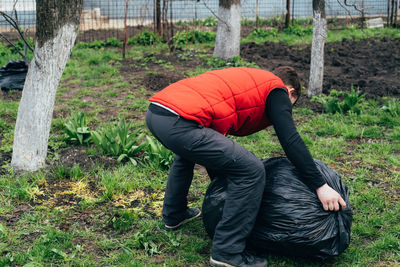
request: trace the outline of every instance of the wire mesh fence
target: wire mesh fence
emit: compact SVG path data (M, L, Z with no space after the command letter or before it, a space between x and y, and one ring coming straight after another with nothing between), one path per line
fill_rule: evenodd
M136 34L144 28L155 29L159 20L170 25L179 25L200 20L207 20L202 26L216 26L216 19L218 12L218 0L83 0L84 8L81 18L79 40L92 41L98 39L102 40L112 37L122 38L125 25L129 36ZM350 19L359 18L365 19L376 16L382 16L387 23L392 24L397 21L397 16L399 5L399 0L326 0L326 14L328 18ZM275 18L278 23L285 23L284 17L288 14L293 19L312 17L312 0L242 0L242 18L249 20ZM0 11L14 18L18 23L22 27L32 35L35 31L36 19L36 5L35 0L1 0L0 5ZM0 16L0 33L14 31L9 23Z

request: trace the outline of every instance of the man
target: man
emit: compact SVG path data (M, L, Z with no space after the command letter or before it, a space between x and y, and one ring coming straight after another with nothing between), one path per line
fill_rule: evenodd
M169 174L162 213L166 230L175 230L184 223L200 215L200 209L187 208L187 195L193 176L194 163L202 165L212 172L222 173L228 182L227 195L221 220L216 227L210 261L212 266L268 266L267 260L250 254L246 249L246 240L254 225L262 197L265 181L265 169L261 161L253 154L226 136L227 135L246 136L273 125L279 140L287 156L300 172L311 189L315 190L325 210L338 211L340 206L345 207L345 202L337 192L327 185L317 169L309 152L297 131L291 115L293 105L300 96L301 88L298 76L292 67L280 67L272 73L264 70L248 68L232 68L210 71L198 76L179 81L165 88L150 98L151 103L146 116L146 122L149 129L162 144L175 153L175 158Z

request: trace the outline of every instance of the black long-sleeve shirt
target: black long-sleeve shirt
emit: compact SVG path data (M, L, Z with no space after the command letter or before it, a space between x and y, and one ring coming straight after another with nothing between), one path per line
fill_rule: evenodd
M318 170L308 149L304 142L298 133L292 117L292 104L285 89L277 88L270 92L267 98L265 110L267 116L272 123L280 143L284 150L286 155L300 173L302 177L309 187L315 190L326 183L321 174Z

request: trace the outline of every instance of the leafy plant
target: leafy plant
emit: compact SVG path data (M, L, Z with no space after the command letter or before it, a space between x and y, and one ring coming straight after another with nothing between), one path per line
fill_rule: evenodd
M341 92L336 90L332 90L329 96L322 95L322 96L313 97L312 100L318 102L322 104L326 112L333 114L338 113L345 114L350 111L360 115L361 111L361 105L365 96L358 90L356 91L352 85L350 93L346 92ZM344 100L340 101L340 96Z
M122 42L117 39L119 38L113 37L109 38L108 38L105 43L106 46L116 47L120 47L122 46Z
M133 226L135 222L138 219L138 215L131 211L127 211L123 210L121 211L117 211L111 218L109 222L110 225L115 229L121 231L119 232L123 232L129 229Z
M138 144L144 135L144 133L140 133L141 129L138 129L130 133L130 129L132 128L131 124L121 120L118 124L104 129L100 132L96 131L91 132L92 139L95 144L104 154L116 157L119 163L125 159L131 160L132 164L137 165L137 162L134 157L144 148L145 144Z
M24 41L21 39L20 39L14 44L15 46L10 47L10 51L14 54L16 54L19 52L17 51L23 52L26 45ZM35 45L35 44L32 38L28 37L27 36L26 40L31 47L34 47Z
M100 40L96 40L92 42L78 42L76 45L76 47L82 49L86 48L90 48L99 49L104 47L106 43L104 41Z
M360 114L361 110L360 111L360 106L362 102L364 99L365 94L360 94L362 93L358 90L354 90L354 89L353 85L351 88L351 92L350 93L344 92L344 99L340 106L341 110L343 114L349 112L347 111L351 111L357 114Z
M217 26L218 20L217 22L217 18L213 17L208 17L204 19L201 24L204 26L209 27Z
M84 145L89 144L91 140L91 136L89 128L86 121L85 115L82 111L77 113L73 112L71 114L71 118L69 118L67 123L64 124L65 129L64 127L65 132L67 135L66 140L70 140L74 142L78 142L79 144Z
M160 252L159 246L153 241L154 235L151 231L147 230L140 230L142 231L137 231L134 236L134 243L135 247L140 249L144 249L147 254L150 255L159 254Z
M227 66L234 67L252 67L257 68L258 66L254 63L252 63L242 60L243 59L239 56L238 56L225 60L219 58L214 56L210 57L209 56L206 60L206 64L211 67L214 68L222 68Z
M172 40L173 41L173 45L177 47L181 47L186 45L189 44L204 43L211 42L215 41L216 35L216 33L209 31L190 30L186 31L185 30L183 31L177 32L174 36Z
M136 35L131 38L128 39L127 43L130 45L140 45L144 46L149 45L160 43L162 42L162 39L157 33L151 32L147 30L143 30L143 31Z
M267 30L260 28L258 28L254 30L249 34L249 37L260 38L265 38L270 36L275 37L278 35L278 30L275 28L269 29L271 30Z
M292 24L294 25L289 25L284 31L285 33L290 34L296 35L300 37L306 36L307 35L311 35L313 32L313 27L311 26L303 27L297 24Z
M2 57L10 54L11 52L8 48L1 43L0 44L0 56L2 56Z
M154 138L149 136L146 136L146 143L147 145L145 149L146 149L147 154L145 158L152 163L155 164L163 169L169 169L172 163L174 158L174 154L170 150L166 148L159 142Z
M396 99L389 99L386 103L382 108L383 111L388 112L391 116L396 117L400 116L400 101Z

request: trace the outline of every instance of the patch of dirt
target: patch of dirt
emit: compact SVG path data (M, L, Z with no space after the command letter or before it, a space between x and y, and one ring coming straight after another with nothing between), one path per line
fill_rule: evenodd
M59 164L63 165L65 167L70 168L75 165L79 165L85 172L92 170L90 169L96 169L100 165L107 169L116 165L117 161L114 158L100 155L90 155L92 156L87 155L85 147L77 147L71 146L67 148L57 152L60 154L60 161L52 164L52 165Z
M325 46L325 66L323 88L323 93L328 94L333 89L344 91L350 91L353 85L355 89L359 88L361 92L366 94L366 96L372 98L384 96L400 96L400 85L399 81L400 63L400 39L376 38L371 38L358 41L344 39L343 41L328 43ZM293 46L289 46L281 42L279 43L267 42L262 45L258 45L254 43L245 44L241 48L241 56L248 61L254 62L262 68L273 70L280 66L286 65L294 67L298 72L303 83L307 88L309 76L311 48L310 45L298 47Z
M0 89L0 98L6 101L19 101L22 95L22 90L4 90Z
M18 220L19 222L20 217L26 215L26 213L27 213L32 210L32 207L31 206L26 204L22 204L14 208L14 209L11 213L7 214L1 214L0 217L0 222L5 222L6 226L16 225L15 224Z
M178 75L171 71L167 71L169 72L161 73L154 73L156 74L150 73L146 74L143 80L143 83L145 87L149 90L154 91L158 91L179 80L182 79L182 76Z
M0 175L6 174L7 173L6 169L2 168L2 166L7 164L11 162L11 157L12 157L11 153L7 153L0 151Z

